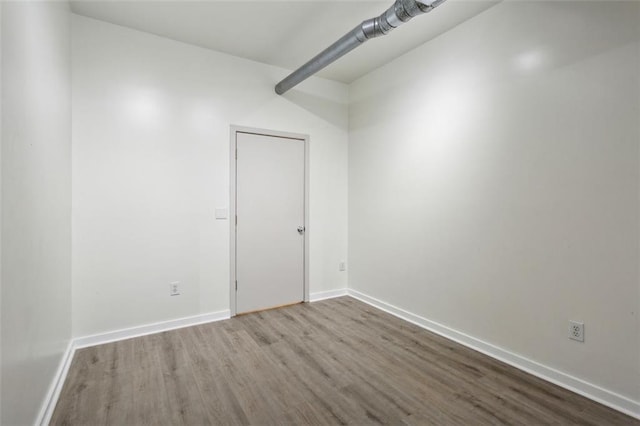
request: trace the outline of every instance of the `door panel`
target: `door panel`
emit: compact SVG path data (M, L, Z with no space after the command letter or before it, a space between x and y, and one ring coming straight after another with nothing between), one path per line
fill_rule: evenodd
M304 226L304 184L305 144L303 140L237 132L236 137L237 156L236 163L236 211L237 217L236 240L236 277L237 281L236 312L242 313L304 301L304 233L298 233L298 226Z

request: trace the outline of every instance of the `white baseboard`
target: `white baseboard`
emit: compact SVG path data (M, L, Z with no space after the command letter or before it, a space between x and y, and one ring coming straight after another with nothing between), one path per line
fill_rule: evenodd
M212 322L230 318L230 310L222 311L170 320L97 334L75 338L70 341L58 367L39 413L35 424L45 426L49 424L54 411L72 361L75 350L128 339L176 329ZM317 301L347 295L347 288L313 293L309 296L311 301Z
M355 290L348 288L348 294L352 297L395 316L496 359L533 375L619 411L640 420L640 402L632 400L626 397L532 360L438 323L399 308Z
M76 338L71 340L54 377L35 424L45 426L49 424L54 411L68 372L74 353L78 349L122 340L181 328L201 324L222 320L230 318L230 311L226 310L217 312L165 321L98 334Z
M230 317L230 310L222 311L165 321L103 333L81 337L74 339L74 343L78 349L132 338L172 330L231 318Z
M348 295L348 291L345 287L341 289L324 291L312 293L310 295L310 302L314 302L327 299L344 296Z
M640 420L640 403L618 394L527 358L422 317L352 289L339 289L313 293L309 296L312 302L348 295L370 305L491 357L614 409ZM190 326L227 319L231 316L229 310L189 317L88 336L76 338L70 342L58 368L39 414L36 424L47 425L50 421L76 349L87 347Z
M222 320L230 318L230 310L222 311L170 320L97 334L75 338L70 341L52 381L35 423L44 426L49 424L57 403L75 352L78 349L104 344L171 330ZM347 289L334 290L313 293L309 296L312 302L347 295Z
M37 418L35 424L45 426L49 424L54 411L68 372L75 352L75 348L73 340L71 340L68 345L61 359L48 391Z

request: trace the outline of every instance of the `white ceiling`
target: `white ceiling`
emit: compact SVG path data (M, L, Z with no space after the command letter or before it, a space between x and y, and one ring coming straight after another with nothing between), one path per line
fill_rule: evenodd
M294 70L364 20L379 15L391 5L394 0L382 1L219 1L71 1L72 12L82 15L260 62ZM443 33L497 3L497 0L449 0L430 13L416 18L386 36L369 41L318 73L322 77L349 83L421 44Z

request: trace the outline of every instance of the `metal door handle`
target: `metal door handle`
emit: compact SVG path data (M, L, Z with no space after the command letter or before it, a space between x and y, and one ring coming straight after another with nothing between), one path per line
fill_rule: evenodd
M297 229L298 233L302 235L305 231L305 227L303 226L299 226Z

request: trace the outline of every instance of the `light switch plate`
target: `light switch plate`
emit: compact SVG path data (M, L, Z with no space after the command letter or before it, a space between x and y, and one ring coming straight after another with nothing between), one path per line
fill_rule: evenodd
M216 208L215 211L215 218L218 219L227 219L228 217L228 210L225 208Z

